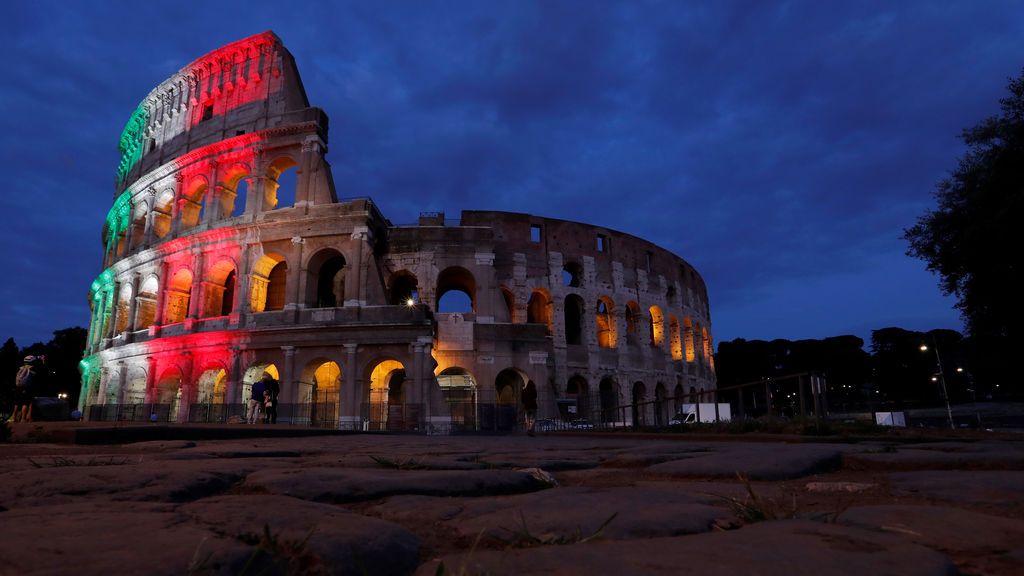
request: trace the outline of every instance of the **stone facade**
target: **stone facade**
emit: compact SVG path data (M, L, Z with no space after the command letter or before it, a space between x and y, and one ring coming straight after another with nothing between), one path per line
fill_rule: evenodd
M309 106L294 60L274 34L268 31L222 48L188 65L151 92L132 115L121 138L115 198L104 228L104 269L89 290L92 313L79 406L90 418L225 421L243 415L250 385L268 371L282 382L280 419L293 423L359 429L472 430L513 428L521 418L520 393L527 386L536 386L539 418L612 422L664 421L686 394L709 395L715 387L707 291L698 273L681 258L642 239L596 226L517 213L464 211L459 222L446 221L443 214L423 214L416 225L393 225L370 198L339 199L326 158L328 123L324 111Z

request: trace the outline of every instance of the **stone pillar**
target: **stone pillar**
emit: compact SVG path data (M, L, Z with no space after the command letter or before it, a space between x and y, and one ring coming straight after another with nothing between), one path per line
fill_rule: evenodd
M302 265L303 255L303 249L304 241L299 237L294 237L291 243L291 256L288 260L288 267L286 285L286 294L284 310L295 310L304 308L304 304L300 302L299 291L300 279L305 270Z
M240 261L240 267L236 272L236 282L232 306L232 312L229 319L230 324L240 324L242 316L250 311L250 302L249 295L251 271L250 272L251 247L247 244L243 244L241 248Z
M425 402L426 397L423 374L423 358L422 356L424 344L420 342L416 342L410 345L413 359L412 381L406 396L406 404L413 405Z
M182 199L183 189L183 185L184 175L179 172L174 175L175 181L175 187L174 200L172 204L172 228L170 234L172 238L178 237L181 230L182 202L188 200Z
M218 163L214 160L210 160L208 164L209 170L209 182L204 199L203 217L200 224L207 224L217 220L216 213L218 206L218 198L220 193L220 189L217 178L217 171Z
M136 328L138 309L138 301L141 278L140 274L134 274L131 281L132 297L129 304L128 319L125 332L130 335Z
M239 396L241 391L242 373L241 361L242 355L238 346L231 346L230 353L231 368L226 385L225 396L225 404L238 404L242 402Z
M156 387L157 381L157 358L152 356L147 356L145 359L147 364L145 392L144 400L146 404L153 404L155 400Z
M143 243L145 247L149 247L153 245L154 230L153 230L155 215L155 191L150 190L147 200L148 208L146 216Z
M153 323L150 328L150 334L155 335L159 332L159 328L163 324L164 312L166 305L166 293L169 277L170 265L166 262L162 262L160 268L160 273L158 281L158 289L155 307Z
M308 213L308 206L310 203L311 193L311 189L314 183L313 178L312 169L314 158L319 152L320 148L319 138L315 136L309 136L303 141L300 159L296 181L295 204L295 208L301 208L304 213Z
M110 320L105 333L105 337L113 339L116 335L117 314L119 294L121 283L117 281L113 281L113 286L108 303L108 307L110 311Z
M344 347L346 352L346 360L344 366L345 373L340 395L341 407L339 414L339 428L352 430L362 429L361 402L361 384L357 368L357 355L358 345L354 343L345 343Z
M295 346L282 346L281 348L285 355L283 368L280 374L281 395L285 398L287 402L292 404L294 411L294 407L298 402L299 394L294 372L294 358L296 350Z
M355 249L354 260L352 264L353 275L353 281L355 285L354 294L355 298L353 300L344 302L344 306L361 306L365 305L364 292L364 273L363 252L364 244L368 241L369 235L369 230L365 227L356 227L352 233L351 238L355 244Z
M118 362L118 378L117 401L117 405L123 405L125 402L125 397L127 385L128 368L123 360Z
M190 296L189 307L187 317L194 320L200 317L202 310L203 287L205 274L203 269L204 263L204 253L200 249L193 253L192 266L193 277Z
M189 420L189 411L193 396L195 386L194 375L193 357L191 351L185 351L181 353L184 361L184 369L182 373L180 401L178 410L177 423L187 423Z
M103 366L100 370L100 381L98 391L96 404L101 405L106 405L106 400L109 377L109 368Z

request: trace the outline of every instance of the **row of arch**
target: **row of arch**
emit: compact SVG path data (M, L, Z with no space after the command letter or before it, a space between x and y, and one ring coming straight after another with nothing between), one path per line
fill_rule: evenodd
M634 381L630 387L630 394L627 401L628 411L619 409L620 392L618 383L612 376L606 376L599 381L596 401L592 396L588 381L582 375L574 374L567 382L564 396L568 401L559 404L560 415L563 419L570 420L577 418L591 419L604 423L628 421L634 424L647 424L666 425L673 414L678 413L684 403L692 403L711 400L713 392L705 392L703 386L690 385L688 392L682 383L677 383L671 391L671 397L668 388L663 382L657 382L654 389L653 401L648 397L647 386L642 380Z
M211 165L206 173L183 173L177 186L156 192L129 207L126 222L117 217L108 217L106 265L134 250L177 235L203 224L236 217L250 212L275 210L295 206L298 162L290 155L284 153L270 161L266 168L255 175L250 161L233 161L222 167ZM250 194L250 187L258 183L254 188L255 194Z

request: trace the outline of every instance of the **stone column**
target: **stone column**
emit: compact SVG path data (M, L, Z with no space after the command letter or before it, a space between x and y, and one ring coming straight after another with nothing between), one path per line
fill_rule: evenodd
M183 184L184 176L179 172L174 175L175 181L175 191L174 200L172 204L172 227L170 235L174 239L179 236L181 229L182 203L188 200L182 199L183 189Z
M157 382L157 358L152 356L147 356L145 359L147 364L146 383L144 401L147 404L153 404L155 401L155 389Z
M200 248L193 254L192 265L193 277L190 296L189 307L187 317L194 320L200 317L202 310L203 287L205 274L203 269L204 263L204 254Z
M294 358L296 350L295 346L282 346L281 348L284 353L284 365L280 374L281 396L293 405L293 411L299 400L298 388L294 373Z
M294 207L303 209L303 213L308 213L308 206L310 202L310 190L313 184L312 172L313 158L320 150L319 138L315 136L308 136L302 144L300 159L296 181L295 202Z
M164 312L166 305L166 293L169 277L170 265L166 262L162 262L160 266L160 273L158 281L158 289L155 307L153 324L151 325L150 334L155 335L159 332L159 328L163 324Z
M101 405L106 405L107 390L109 383L109 368L103 366L100 370L100 381L98 391L96 404Z
M284 310L295 310L304 308L304 304L300 302L299 289L300 279L304 269L302 265L304 241L298 237L292 238L291 249L291 258L288 259L288 267L286 285L286 294Z
M354 343L345 343L344 347L346 352L346 360L344 366L345 373L340 395L341 407L339 413L339 428L344 429L362 429L361 402L361 384L358 379L357 360L358 345Z
M240 267L236 272L236 283L232 306L232 312L229 319L230 324L240 324L242 316L250 311L250 302L249 295L251 271L250 272L251 247L247 244L243 244L241 248L240 261Z
M204 199L203 217L200 224L207 224L213 222L217 219L215 213L217 209L219 192L220 192L217 177L217 171L218 164L216 160L210 160L208 164L209 170L209 182Z
M132 296L129 304L128 319L125 332L130 335L136 328L137 323L138 305L139 290L141 281L141 276L137 273L133 275L131 282Z
M127 384L128 368L123 360L118 362L118 378L117 401L117 405L123 405L125 402L125 397Z
M351 238L355 244L355 249L354 260L352 264L353 274L353 280L355 284L354 300L344 302L344 306L361 306L365 305L364 294L364 285L363 272L364 268L363 259L363 251L364 244L369 240L369 230L365 227L356 227L351 235Z
M117 334L116 329L118 313L117 315L119 295L121 284L122 283L114 280L108 306L110 310L110 321L106 331L105 332L105 337L113 339Z
M143 242L144 246L149 247L153 245L154 230L153 230L155 215L155 191L150 190L147 200L148 208L146 216Z
M185 351L181 353L184 361L184 369L182 373L180 401L178 410L177 423L187 423L189 420L189 412L195 386L194 375L193 357L191 351Z
M241 401L239 397L241 389L242 373L241 361L242 357L239 346L231 346L230 353L231 368L226 385L225 396L225 404L239 404Z

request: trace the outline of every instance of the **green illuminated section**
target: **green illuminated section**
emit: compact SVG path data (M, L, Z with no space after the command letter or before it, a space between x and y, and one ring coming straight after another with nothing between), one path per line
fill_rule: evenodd
M117 171L117 185L123 184L128 174L141 158L143 149L143 131L148 119L148 114L144 106L140 104L131 115L121 135L118 146L121 156Z
M108 268L101 273L92 283L90 289L90 293L94 295L94 299L99 297L99 291L110 283L113 278L113 274L112 270Z
M115 241L119 233L127 229L130 221L131 203L131 192L125 191L116 199L106 218L106 227L109 238Z

